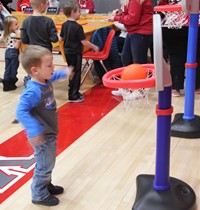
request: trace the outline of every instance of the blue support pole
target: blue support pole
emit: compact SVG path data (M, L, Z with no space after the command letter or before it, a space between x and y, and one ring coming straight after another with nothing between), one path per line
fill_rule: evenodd
M194 115L195 88L196 78L196 65L197 67L196 61L197 47L198 33L199 11L200 10L196 9L199 10L195 12L190 14L190 18L188 32L188 41L187 56L187 60L185 65L186 69L186 77L185 94L185 98L184 113L180 113L176 114L173 121L171 125L171 135L175 137L192 138L200 138L200 116ZM196 8L200 7L198 6L194 8Z
M170 156L170 140L171 120L171 114L169 115L159 115L158 113L157 120L157 136L156 157L156 168L154 184L153 186L154 190L166 190L170 188L169 176ZM159 91L158 100L158 109L161 110L167 110L171 108L171 86L169 87L165 87L163 91Z
M190 14L190 19L188 35L188 46L187 55L186 72L186 79L185 98L185 105L183 119L188 120L194 119L194 93L195 89L196 73L196 69L194 66L190 68L188 66L187 68L187 64L195 64L196 62L197 43L198 33L198 28L199 14Z

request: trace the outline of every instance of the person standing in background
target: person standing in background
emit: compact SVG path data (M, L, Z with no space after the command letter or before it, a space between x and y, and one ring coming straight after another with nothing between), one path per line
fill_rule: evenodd
M64 6L63 10L65 15L68 19L62 25L61 31L60 34L60 41L64 41L64 51L67 62L69 66L74 66L73 72L73 76L69 81L68 102L75 103L83 102L84 98L83 94L79 92L80 90L81 74L82 62L82 58L83 46L86 46L92 49L96 52L100 51L99 50L98 46L97 46L86 40L86 36L84 33L83 28L77 21L80 17L80 11L79 4L78 4L74 2L69 2Z
M9 11L5 8L1 1L0 2L0 35L1 35L4 28L4 23L3 25L4 18L11 15Z
M136 63L140 64L144 64L148 63L148 49L152 46L153 38L153 11L152 4L151 0L120 0L121 5L122 7L122 11L118 9L113 11L113 14L109 17L108 21L112 22L117 21L125 26L127 33L128 33L125 39L121 56L122 64L123 66L127 66ZM116 96L122 96L119 90L115 91L115 90L111 93Z
M47 8L47 1L45 0L31 0L31 5L34 11L32 15L28 17L22 22L21 33L21 40L23 44L36 45L42 46L48 49L52 52L52 42L55 43L58 41L58 37L56 28L55 24L52 19L48 17L43 15ZM27 82L30 78L29 74L28 76L24 78L24 85L25 87Z
M163 36L163 41L165 42L168 53L169 53L170 71L172 79L172 96L176 97L180 97L182 94L181 90L184 90L185 74L185 65L187 57L187 53L188 31L188 26L184 26L181 28L171 28L165 27L165 25L164 24L162 28ZM199 48L200 40L200 31L198 34L197 56L197 62L196 75L195 92L196 94L200 94L200 46ZM157 5L168 5L173 4L180 3L180 0L160 0ZM185 19L185 16L182 17Z
M57 14L59 14L60 8L60 4L59 0L48 0L48 7L56 7L57 9Z
M16 10L18 11L22 11L27 7L31 7L30 0L17 0L16 6Z
M89 11L89 13L94 13L94 10L95 8L93 0L76 0L76 1L80 6L81 9L88 9Z
M10 4L14 1L10 0L2 0L0 1L5 8L10 14L12 10Z
M16 17L12 16L7 16L4 20L4 30L1 35L0 39L0 43L1 41L5 41L6 45L5 58L5 69L3 81L2 80L3 86L3 91L11 91L16 89L17 88L16 83L18 80L17 76L19 64L19 60L18 58L19 54L20 40L16 39L17 34L21 31L17 30L19 29L18 19Z
M112 22L117 21L120 23L124 24L125 28L128 33L125 40L123 49L122 54L122 61L123 67L134 63L145 64L148 62L148 50L152 43L153 37L153 10L151 0L120 0L120 2L123 7L123 11L118 10L118 9L114 11L114 15L107 19Z

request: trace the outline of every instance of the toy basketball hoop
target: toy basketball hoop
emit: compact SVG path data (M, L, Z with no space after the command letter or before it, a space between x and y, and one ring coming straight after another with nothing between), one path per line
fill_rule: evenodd
M107 87L114 88L118 88L120 93L121 94L123 98L124 106L125 110L130 110L141 108L149 104L148 95L148 89L151 88L155 87L155 80L154 65L152 64L144 64L140 66L143 66L147 72L146 77L147 78L135 80L125 80L121 79L125 67L115 69L106 73L103 77L103 84Z
M154 11L163 14L161 15L162 19L162 22L161 20L162 27L166 27L170 29L179 29L183 27L184 26L188 26L189 20L189 15L185 12L187 11L183 11L182 6L181 4L172 4L170 5L155 6L154 8Z

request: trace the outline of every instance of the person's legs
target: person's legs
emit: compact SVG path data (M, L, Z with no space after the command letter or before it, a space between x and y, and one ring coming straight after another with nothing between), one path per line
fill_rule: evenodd
M11 66L12 68L11 63L11 56L10 49L6 49L5 54L5 68L3 80L2 83L3 81L3 91L9 91L14 89L11 89L10 84Z
M48 197L50 196L50 193L48 189L48 185L51 183L51 179L52 171L55 165L56 155L56 137L52 137L48 139L46 139L46 141L43 145L39 146L34 146L34 155L36 162L33 178L31 186L32 194L32 201L43 201Z
M69 66L73 66L74 68L73 72L74 72L73 78L69 80L69 87L68 98L69 102L82 102L84 99L80 93L79 94L80 87L81 75L82 59L82 55L78 55L74 54L75 55L66 55L67 62Z
M125 39L123 47L121 57L123 67L124 66L125 66L129 65L133 63L133 60L131 51L130 36L129 34L128 34Z
M132 34L134 35L130 35L131 52L132 52L133 59L133 63L144 64L146 64L148 60L148 48L150 47L152 35Z
M19 62L18 55L19 57L19 50L14 48L12 49L11 50L11 72L10 77L11 83L11 87L16 88L16 85L15 84L18 80L17 76L18 72Z
M4 78L3 79L8 81L10 79L11 69L11 54L10 56L11 52L10 54L10 49L6 49L5 54L5 65Z
M170 71L172 79L172 89L179 92L179 96L180 94L180 90L185 88L184 87L185 71L185 67L187 52L187 44L188 30L185 26L181 29L176 29L178 30L170 29L166 29L168 28L163 29L163 38L165 42L169 54L170 64Z

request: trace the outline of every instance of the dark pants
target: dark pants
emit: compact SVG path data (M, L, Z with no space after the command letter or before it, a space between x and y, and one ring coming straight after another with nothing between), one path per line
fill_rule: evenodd
M173 29L163 28L163 38L164 42L166 45L169 56L170 62L170 69L172 80L172 88L177 90L184 89L185 69L185 65L187 56L187 52L188 32L188 27L184 27L180 29ZM198 65L196 71L196 89L200 89L200 47L197 47L197 61ZM200 43L200 33L198 36L198 46Z
M74 75L72 79L70 80L69 81L69 87L68 98L71 99L75 99L75 100L79 98L80 97L79 94L81 78L82 59L82 54L65 54L65 55L67 62L68 66L73 66L74 68L73 73L74 71Z
M152 43L153 36L151 35L135 34L131 34L133 35L128 34L126 37L123 48L121 57L123 66L126 66L134 63L145 64L148 62L148 49L151 47Z
M6 48L5 55L5 65L4 80L7 81L15 81L16 83L17 79L18 81L17 76L19 64L19 60L18 58L19 54L19 50L15 48L8 48L7 50Z

